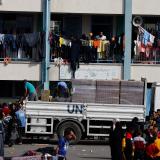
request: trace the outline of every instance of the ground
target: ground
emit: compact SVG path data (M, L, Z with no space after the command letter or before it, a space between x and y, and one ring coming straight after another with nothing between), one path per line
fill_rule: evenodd
M69 148L67 158L68 158L67 160L105 160L109 160L111 159L110 154L110 149L108 145L103 143L90 143L87 142L76 145L71 145ZM38 152L39 153L48 152L52 152L53 148L56 147L56 143L52 144L47 144L34 143L30 144L14 145L11 147L5 146L5 156L7 160L10 157L17 156L21 156L30 150L34 150Z

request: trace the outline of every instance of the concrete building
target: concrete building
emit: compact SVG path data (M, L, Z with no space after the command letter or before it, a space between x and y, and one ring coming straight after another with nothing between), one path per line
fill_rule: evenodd
M124 0L68 0L51 0L51 29L55 29L59 32L63 32L67 35L75 35L80 36L83 34L88 34L91 32L98 34L101 30L106 35L108 39L115 35L121 35L124 31ZM0 0L0 33L9 34L26 33L39 32L43 30L43 0ZM6 65L3 61L5 57L1 56L0 67L0 90L4 90L6 96L17 96L22 93L17 91L18 87L22 88L22 80L25 79L36 82L41 81L41 59L37 61L35 53L33 48L31 58L29 59L22 57L18 59L17 56L13 57L10 63ZM123 63L111 63L88 63L90 64L81 63L79 68L76 72L76 78L115 79L123 79ZM145 28L151 28L155 29L160 22L160 12L159 8L160 4L160 0L132 0L132 12L133 16L138 15L142 16ZM160 59L153 61L148 65L148 61L144 63L132 63L131 68L131 79L139 80L143 77L145 77L149 83L160 82L160 77L158 74L160 71ZM67 65L56 66L55 63L51 62L49 72L49 81L67 80L71 80L71 74L69 70L69 66Z

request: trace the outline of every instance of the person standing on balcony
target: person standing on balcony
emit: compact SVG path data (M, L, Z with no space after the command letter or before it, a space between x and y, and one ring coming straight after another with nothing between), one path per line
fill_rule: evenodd
M24 94L24 100L27 96L28 97L28 101L37 101L38 99L37 93L35 87L32 85L34 84L32 84L26 80L24 80L25 93Z

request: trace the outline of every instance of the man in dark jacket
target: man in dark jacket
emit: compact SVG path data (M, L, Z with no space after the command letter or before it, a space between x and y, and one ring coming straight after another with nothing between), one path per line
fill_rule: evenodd
M112 160L122 160L122 139L124 135L124 134L121 123L120 122L116 122L115 127L115 129L113 130L111 130L109 139L111 150L111 152Z
M78 67L79 69L79 64L80 50L81 45L80 41L76 38L72 37L71 46L71 53L70 57L71 65L72 74L72 78L75 78L75 72Z

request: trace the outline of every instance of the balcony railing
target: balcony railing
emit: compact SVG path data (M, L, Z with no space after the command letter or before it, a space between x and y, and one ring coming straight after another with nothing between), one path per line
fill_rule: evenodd
M149 64L160 64L160 49L158 48L150 50L149 51L144 53L145 52L142 52L137 55L135 55L132 61L134 63Z
M79 62L84 63L123 63L124 59L124 56L121 54L110 54L101 57L103 54L96 52L95 55L91 55L83 56L85 55L82 51L79 58ZM160 49L154 49L156 50L152 50L148 53L141 53L134 55L131 61L132 63L139 64L160 64ZM40 62L41 60L42 59L38 56L36 56L37 54L37 52L33 51L32 54L32 56L30 56L25 53L22 54L24 55L19 55L11 52L9 56L1 54L0 55L0 61L5 61L7 57L11 61L33 61ZM54 59L60 57L64 60L62 61L69 63L70 61L70 50L68 50L65 53L60 51L61 52L53 52L56 54L51 54L50 59L51 62L54 62Z

